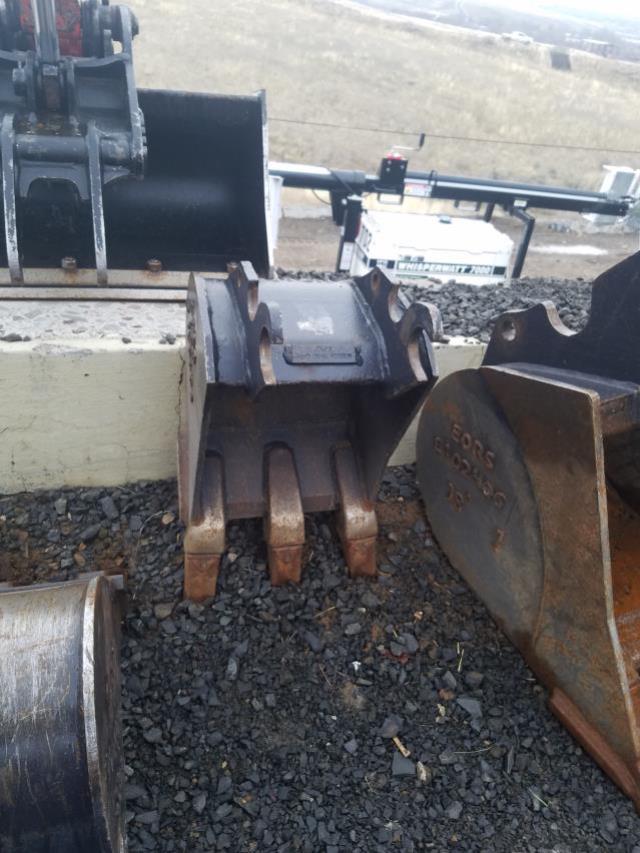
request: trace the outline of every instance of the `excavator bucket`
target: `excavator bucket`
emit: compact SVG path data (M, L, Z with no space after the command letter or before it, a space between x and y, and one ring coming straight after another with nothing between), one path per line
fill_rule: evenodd
M5 853L122 853L126 848L122 795L123 758L119 717L119 634L115 582L99 575L82 580L20 588L8 588L0 592L0 849Z
M158 90L141 90L136 94L144 120L147 152L144 176L140 179L116 179L103 187L105 247L107 269L145 270L150 259L159 261L164 270L225 272L227 262L248 258L262 275L268 275L271 263L267 231L264 132L266 109L264 96L225 96ZM65 185L44 188L35 181L18 205L19 250L23 267L59 267L63 257L73 257L80 268L96 267L90 206L68 192ZM7 265L6 251L0 255L0 265Z
M482 367L453 374L434 389L426 404L418 431L418 476L427 514L435 535L450 560L481 599L550 692L550 706L571 733L640 809L640 320L640 257L639 253L603 274L594 283L588 325L575 334L563 326L551 302L503 315L497 320Z
M271 264L268 228L268 207L266 110L264 95L240 97L135 89L132 41L139 27L128 7L90 0L31 0L38 13L32 12L28 0L6 0L0 20L0 158L2 173L0 266L8 267L13 285L25 282L25 269L61 267L66 270L95 269L98 285L109 284L109 270L225 271L227 262L248 259L262 275L269 275Z
M116 181L105 188L105 217L109 264L112 268L144 269L149 259L159 259L165 270L224 272L229 261L249 260L262 276L269 275L271 263L267 226L266 143L266 102L263 94L248 96L227 96L156 90L139 90L138 97L146 127L147 163L142 181Z
M352 575L373 575L376 570L375 547L377 527L374 505L379 479L390 455L436 377L431 341L438 330L439 313L423 302L408 306L397 285L377 268L364 277L337 282L259 279L249 264L233 267L226 281L196 277L191 280L187 302L187 359L183 378L179 450L180 513L185 524L185 596L197 600L213 596L225 543L226 520L264 517L271 582L299 581L304 547L304 512L336 511L347 564Z

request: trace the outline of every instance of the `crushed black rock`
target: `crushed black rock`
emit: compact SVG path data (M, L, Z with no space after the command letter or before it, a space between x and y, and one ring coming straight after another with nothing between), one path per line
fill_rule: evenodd
M553 302L561 319L570 329L577 331L586 324L591 302L591 283L580 279L574 280L547 278L523 278L513 281L509 286L501 285L473 286L453 283L423 287L405 286L403 290L410 300L419 299L436 304L442 315L445 335L475 337L484 342L488 341L497 318L506 311L524 309L544 301Z
M300 587L270 587L260 521L229 524L228 539L233 559L224 559L216 599L199 606L182 601L181 536L175 482L145 483L117 489L75 489L0 497L0 578L26 582L68 578L97 569L128 572L129 605L124 624L122 656L127 825L130 851L259 853L385 853L397 851L451 850L538 853L548 851L640 850L640 821L633 807L546 709L544 692L515 651L440 554L422 514L412 466L386 471L380 494L380 578L376 583L349 580L329 515L307 518L308 560ZM398 730L407 758L381 729L390 717L402 717ZM392 641L404 651L396 657L388 650ZM359 632L344 631L357 623Z
M482 712L481 703L476 699L466 696L462 696L456 699L458 705L472 717L478 717L482 716Z
M506 311L524 309L544 301L554 302L561 319L568 327L577 332L587 321L591 300L591 282L581 279L566 279L546 277L524 277L505 285L478 286L455 283L406 284L401 287L410 302L418 299L436 304L442 314L444 333L448 336L474 337L488 343L496 318ZM279 268L278 275L283 278L335 281L344 278L344 274L331 273L287 271Z
M408 758L403 756L399 753L395 751L392 761L392 772L393 776L416 776L416 768L414 762Z
M381 725L379 733L382 738L393 738L397 736L402 729L404 720L396 714L392 714L385 719Z

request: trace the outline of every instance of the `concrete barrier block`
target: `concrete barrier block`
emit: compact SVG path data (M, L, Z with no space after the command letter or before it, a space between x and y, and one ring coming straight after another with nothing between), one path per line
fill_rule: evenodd
M68 486L113 486L141 480L153 480L175 476L179 384L184 355L180 346L161 345L158 341L126 344L117 338L0 343L0 494ZM449 344L435 346L441 376L462 368L479 366L485 346L455 339ZM391 459L391 464L406 464L415 461L415 432L418 425L414 422Z

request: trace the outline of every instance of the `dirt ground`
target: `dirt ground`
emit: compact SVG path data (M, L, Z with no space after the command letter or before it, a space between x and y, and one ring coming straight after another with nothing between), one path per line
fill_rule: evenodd
M590 234L590 226L580 217L540 217L537 222L523 273L533 277L583 278L590 280L639 249L638 234L602 230ZM275 255L276 264L285 269L328 271L334 268L338 249L339 231L329 218L301 218L286 216L280 222L278 246ZM494 220L496 227L510 236L516 244L520 238L521 225L512 219L501 217ZM567 227L572 230L559 230Z

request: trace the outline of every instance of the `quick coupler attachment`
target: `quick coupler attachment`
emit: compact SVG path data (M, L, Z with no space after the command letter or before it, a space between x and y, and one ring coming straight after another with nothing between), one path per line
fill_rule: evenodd
M429 520L444 551L550 691L550 706L574 736L640 809L640 255L636 255L600 276L593 285L591 313L586 328L575 334L564 327L550 302L498 318L482 368L454 373L437 386L425 405L418 433L418 474Z
M123 853L126 848L123 795L124 767L120 721L119 615L117 578L95 575L78 580L27 587L3 587L0 591L0 849L5 853L88 853Z
M397 285L378 269L354 281L259 280L249 263L231 267L227 281L192 276L187 297L187 355L182 390L179 454L180 511L185 525L185 596L197 600L214 595L224 545L227 520L263 517L270 575L274 584L300 580L305 540L304 513L336 510L338 531L351 575L375 575L377 525L374 504L380 478L390 455L437 377L431 341L441 322L437 310L419 301L409 306Z

